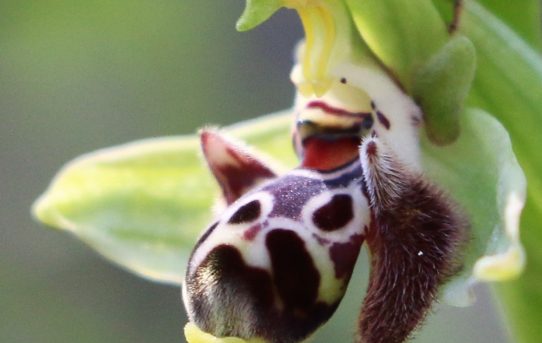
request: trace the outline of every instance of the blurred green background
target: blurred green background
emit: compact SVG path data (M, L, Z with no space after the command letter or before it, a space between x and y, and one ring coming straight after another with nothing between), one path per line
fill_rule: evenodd
M111 265L75 239L61 232L44 228L32 220L29 211L32 201L42 192L61 165L77 155L104 147L146 137L191 133L204 124L224 124L289 107L294 96L288 77L293 47L302 34L294 13L283 11L269 22L249 33L237 33L233 26L243 7L243 0L216 1L160 0L0 0L0 273L0 342L71 342L183 342L182 329L186 321L178 289L141 280ZM491 302L486 288L478 287L478 303L467 310L438 306L415 342L508 342L505 331ZM350 292L361 304L363 286L351 284ZM333 331L328 330L315 341L326 342L333 338Z

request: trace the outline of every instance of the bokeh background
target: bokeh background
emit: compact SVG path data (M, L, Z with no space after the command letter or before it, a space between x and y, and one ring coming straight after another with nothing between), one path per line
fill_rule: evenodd
M0 343L61 343L184 342L182 328L186 322L178 288L143 281L110 264L81 243L62 232L45 228L33 221L29 211L32 201L42 192L61 165L77 155L100 148L146 137L191 133L202 124L226 124L289 107L293 98L293 89L288 79L293 47L303 34L294 13L283 11L261 27L249 33L236 33L234 24L243 7L243 0L0 0ZM467 309L438 306L415 342L452 342L507 343L506 331L490 298L488 288L477 287L477 305ZM330 342L337 330L353 330L355 317L344 318L344 324L327 330L314 341ZM361 303L363 286L352 283L349 292L354 302Z

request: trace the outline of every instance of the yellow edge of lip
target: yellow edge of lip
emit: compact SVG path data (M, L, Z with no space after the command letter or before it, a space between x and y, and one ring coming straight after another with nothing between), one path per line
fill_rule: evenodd
M518 277L522 272L525 266L525 254L522 247L518 244L509 247L507 251L501 254L482 257L476 263L474 267L473 274L478 280L485 281L492 281L494 282L512 280Z
M260 339L255 339L245 340L240 338L234 337L216 337L210 334L203 331L193 323L190 322L185 325L184 330L185 336L188 343L266 343Z

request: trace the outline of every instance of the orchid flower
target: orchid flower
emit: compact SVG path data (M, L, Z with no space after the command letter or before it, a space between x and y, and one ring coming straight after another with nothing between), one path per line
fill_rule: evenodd
M189 275L183 293L192 320L222 322L220 317L203 318L194 311L190 291L215 288L216 284L196 284L209 275L191 279L210 252L214 241L236 244L218 223L201 236L208 223L241 222L240 206L255 204L238 200L255 195L254 190L299 171L287 172L301 162L302 169L330 169L359 156L368 196L353 197L355 203L377 214L394 207L370 182L383 165L371 159L375 146L405 171L397 175L414 175L428 185L428 196L439 204L441 191L446 199L440 202L451 225L470 236L463 248L464 236L450 246L450 261L436 271L438 286L441 301L457 306L466 306L474 301L470 289L477 282L499 282L497 290L519 342L537 342L536 328L542 299L542 288L535 286L542 257L534 248L539 237L537 225L542 219L542 199L538 194L542 161L536 147L542 142L536 129L542 109L542 65L538 11L541 3L527 0L508 5L488 1L402 0L249 0L236 28L243 31L256 27L284 7L298 12L306 37L298 46L291 78L297 89L294 107L279 113L263 116L216 131L207 129L200 134L207 165L200 158L200 139L197 135L148 139L90 153L68 163L57 175L45 193L34 204L33 213L42 223L69 231L115 263L136 274L155 281L181 285ZM250 314L227 322L245 337L221 337L225 331L207 332L196 322L185 326L188 342L252 342L273 340L243 326ZM353 127L356 135L365 135L354 150L333 143L331 153L305 143L304 139L331 127L342 135ZM326 269L318 248L310 248L321 280L329 288L317 296L341 301L359 249L347 263L348 276L337 284L331 275L338 270ZM431 302L417 309L419 316L397 342L404 341L420 324ZM247 213L268 213L267 200L258 199L258 208ZM526 16L515 17L510 8L521 9ZM371 343L379 340L365 340L363 326L358 341ZM370 223L369 216L351 220ZM357 314L352 313L352 328L356 327ZM350 332L338 341L352 341ZM224 202L215 203L221 189ZM522 245L519 232L520 223L524 228ZM357 260L356 268L370 268ZM455 258L463 269L456 273ZM373 256L377 249L367 240ZM312 328L295 341L312 334ZM267 261L259 255L255 261Z

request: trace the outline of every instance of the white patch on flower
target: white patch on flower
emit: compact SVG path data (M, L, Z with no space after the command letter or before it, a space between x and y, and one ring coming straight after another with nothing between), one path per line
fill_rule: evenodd
M383 113L389 120L391 124L389 130L383 127L375 117L375 124L374 128L377 133L379 138L388 146L402 163L407 166L413 171L421 171L419 142L418 137L418 126L415 124L422 121L422 112L410 97L403 93L391 79L382 72L375 69L358 65L351 63L344 63L334 67L332 71L333 75L338 78L347 75L349 84L362 90L367 93L374 103L377 109Z
M253 241L249 242L244 238L245 232L250 226L257 225L261 225L262 231L266 226L263 221L266 220L273 207L273 199L272 195L266 192L261 191L242 198L227 208L226 212L222 215L220 220L210 236L195 250L190 262L192 267L189 269L194 269L201 264L213 248L220 245L230 245L238 248L241 253L250 266L268 269L270 265L269 256L261 251L262 247L265 247L264 235L255 235ZM237 223L233 224L228 222L239 209L252 201L258 201L260 206L260 214L254 221Z
M347 61L334 64L329 71L329 75L333 81L327 91L323 94L316 94L304 91L302 86L306 81L302 63L297 63L291 71L290 78L297 88L295 108L299 120L311 120L326 125L342 127L347 126L355 121L347 115L338 116L329 114L322 110L316 110L310 106L311 102L318 101L332 108L351 113L372 113L374 123L373 129L381 140L387 145L398 158L402 164L412 171L421 172L419 140L418 138L419 124L423 121L422 112L412 99L404 93L389 76L374 67L361 65L357 63ZM303 57L303 43L297 49L296 55L298 59ZM384 125L380 117L390 124Z

